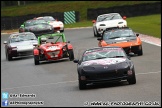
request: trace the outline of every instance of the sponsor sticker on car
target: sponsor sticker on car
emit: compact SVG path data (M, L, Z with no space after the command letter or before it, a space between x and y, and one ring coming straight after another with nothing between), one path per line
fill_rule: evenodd
M50 46L50 48L49 46L47 50L56 50L60 48L57 46Z

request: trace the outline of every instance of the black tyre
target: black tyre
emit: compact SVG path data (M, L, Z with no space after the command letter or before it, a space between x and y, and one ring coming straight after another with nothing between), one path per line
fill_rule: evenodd
M143 54L143 50L141 45L141 50L138 51L138 56L144 55Z
M83 80L82 82L79 78L79 89L81 90L86 89L86 84Z
M6 58L9 62L10 61L12 60L12 56L10 54L9 55L7 51L6 54Z
M39 65L39 55L34 55L34 61L35 65Z
M128 79L127 80L129 84L136 84L136 77L134 72L133 75Z
M69 51L69 57L70 61L74 60L74 55L73 50L69 50L68 53Z
M94 27L93 29L94 37L98 37L97 36L95 33Z
M99 37L101 35L97 32L97 28L95 28L96 30L96 37Z

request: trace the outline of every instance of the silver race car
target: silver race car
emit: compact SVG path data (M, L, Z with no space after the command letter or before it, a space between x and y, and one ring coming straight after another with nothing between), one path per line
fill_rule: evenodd
M35 35L33 34L35 33L28 32L25 32L21 33L15 33L10 35L7 41L4 41L5 47L6 60L7 59L9 61L13 59L13 57L15 57L28 56L33 55L33 49L38 42L37 43L37 39Z

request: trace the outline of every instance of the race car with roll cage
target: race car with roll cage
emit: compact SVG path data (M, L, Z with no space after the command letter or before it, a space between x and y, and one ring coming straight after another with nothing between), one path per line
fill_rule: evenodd
M97 39L99 41L98 44L99 47L110 46L119 46L123 48L127 54L131 52L139 56L143 55L142 42L139 36L139 34L134 32L131 28L127 27L115 27L111 28L108 28L105 30L103 32L100 38L99 36Z
M71 43L70 45L70 41L66 42L65 34L63 33L58 32L51 34L47 34L39 36L38 37L38 45L36 45L33 51L34 57L34 61L35 65L39 65L41 61L48 61L55 60L59 60L63 58L69 58L70 60L70 61L74 59L73 47Z

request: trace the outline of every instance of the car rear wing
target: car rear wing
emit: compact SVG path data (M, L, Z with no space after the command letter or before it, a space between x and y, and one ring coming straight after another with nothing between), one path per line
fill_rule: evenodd
M45 38L52 39L55 37L58 37L56 41L55 40L55 44L60 38L62 38L62 42L66 42L65 34L63 33L57 33L59 32L51 34L46 34L39 36L38 37L38 45L42 44L41 43L41 38Z

